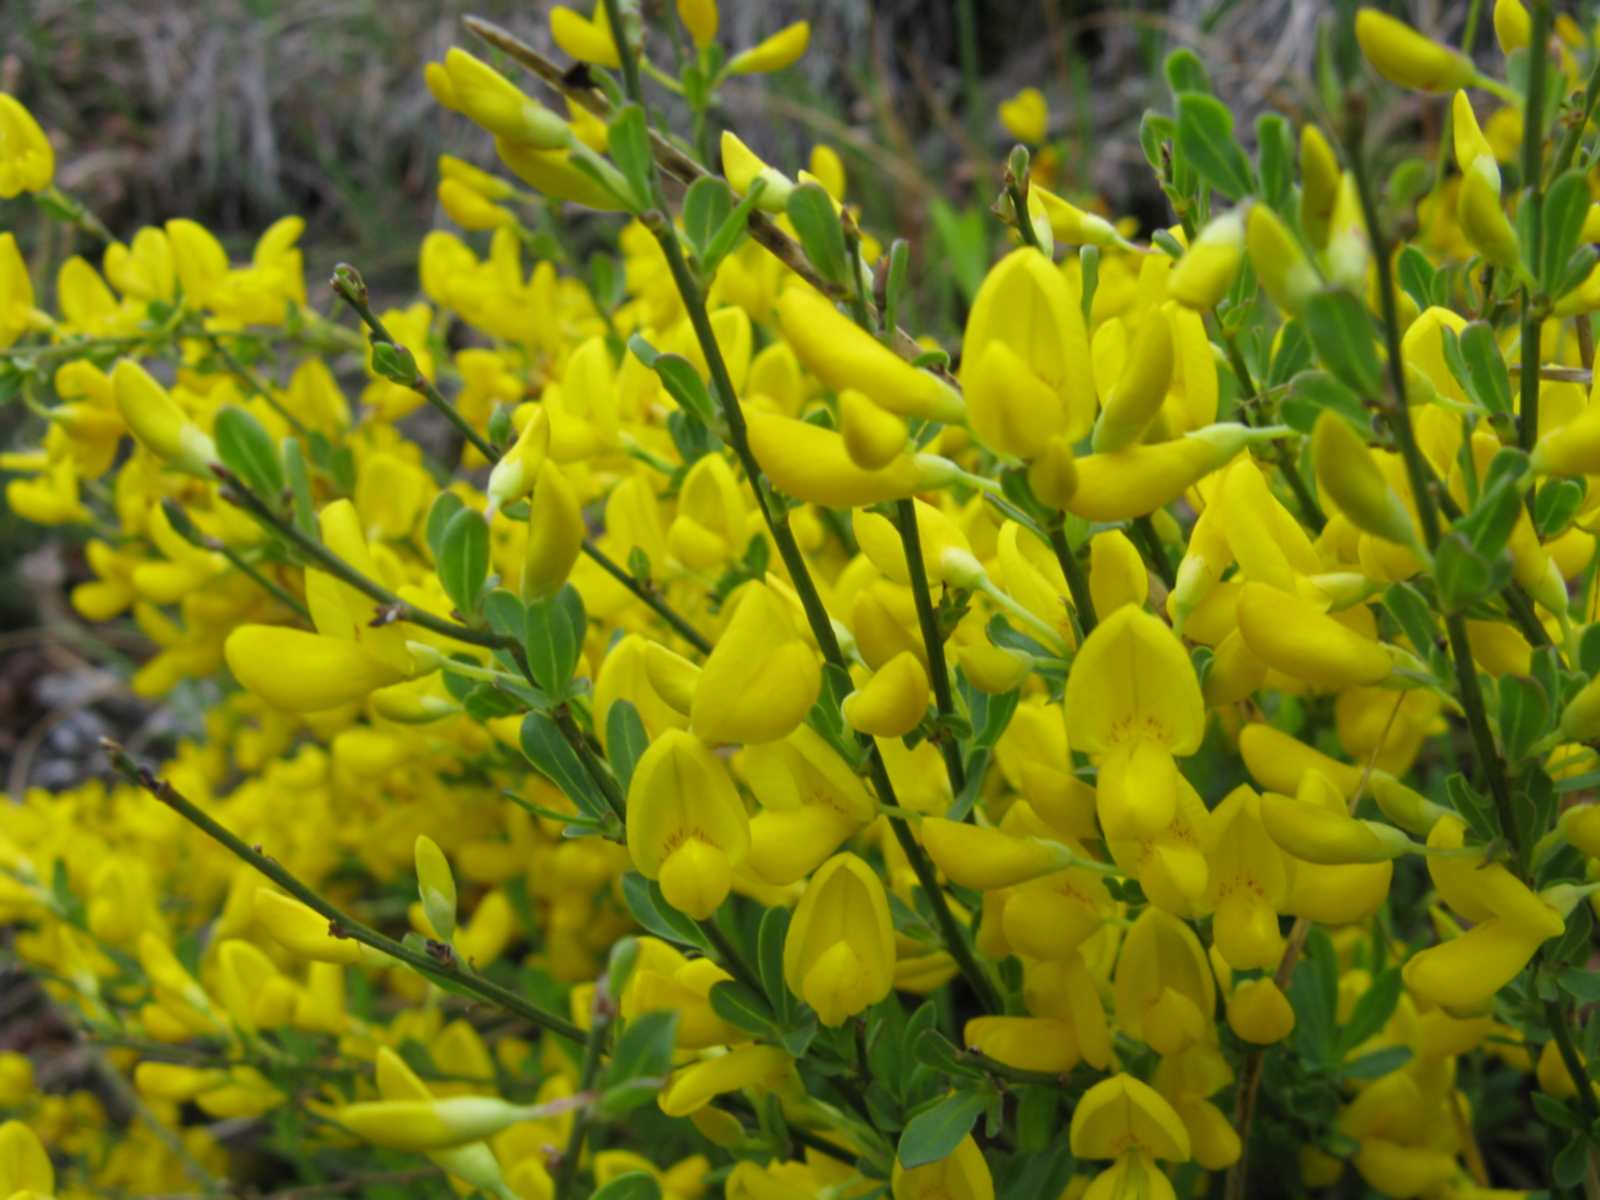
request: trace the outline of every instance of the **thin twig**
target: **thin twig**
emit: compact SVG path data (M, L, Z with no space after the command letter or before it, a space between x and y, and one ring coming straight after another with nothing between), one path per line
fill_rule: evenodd
M104 738L101 743L118 774L144 790L302 903L328 919L332 936L354 939L427 975L443 977L485 1000L549 1032L581 1044L586 1036L583 1030L561 1016L544 1011L514 992L460 965L452 951L436 955L417 951L344 913L269 856L246 843L178 792L169 782L157 776L150 768L138 763L115 742Z

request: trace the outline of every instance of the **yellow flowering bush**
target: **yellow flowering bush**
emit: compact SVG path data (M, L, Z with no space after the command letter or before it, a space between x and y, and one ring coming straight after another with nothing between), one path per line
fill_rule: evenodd
M559 64L484 21L426 72L426 87L504 171L441 159L438 201L453 225L421 240L416 302L380 311L356 267L306 262L291 215L236 263L203 225L180 217L118 239L55 185L50 140L16 99L0 95L0 198L24 193L98 247L39 279L12 232L0 233L0 396L34 414L43 436L0 457L14 514L83 538L92 577L70 593L85 621L132 623L154 647L129 680L140 697L207 696L203 733L146 762L110 742L101 779L13 797L0 822L0 925L105 1082L67 1096L39 1085L28 1057L0 1054L0 1197L256 1194L550 1198L915 1198L1600 1195L1599 990L1591 970L1600 860L1600 546L1600 430L1592 316L1600 306L1600 63L1589 31L1542 0L1493 4L1497 72L1371 8L1328 30L1315 118L1261 117L1248 154L1193 52L1169 56L1170 111L1146 113L1138 135L1174 221L1147 231L1048 189L1034 165L1054 162L1046 97L1026 88L997 113L1016 139L991 209L1013 244L986 268L956 338L912 329L907 243L863 227L839 157L824 146L793 174L714 125L727 78L784 69L807 51L803 22L748 48L723 45L715 0L677 0L678 30L647 26L630 0L549 12ZM1446 129L1432 164L1369 143L1363 118L1402 87ZM570 209L613 232L616 253L581 271L558 238ZM693 47L676 77L648 57L668 37ZM314 307L307 272L330 274L338 314Z

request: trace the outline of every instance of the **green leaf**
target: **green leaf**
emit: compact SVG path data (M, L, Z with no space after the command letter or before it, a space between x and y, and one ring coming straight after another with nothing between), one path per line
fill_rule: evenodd
M601 1078L602 1086L610 1086L640 1078L660 1078L670 1070L679 1015L674 1009L645 1012L628 1022L615 1042L610 1061Z
M1402 289L1421 310L1433 305L1434 288L1438 272L1419 249L1412 245L1406 245L1397 257L1396 268L1397 279Z
M1479 553L1462 533L1453 531L1443 536L1435 552L1435 578L1440 597L1447 613L1462 613L1474 603L1500 590L1510 578L1510 563L1500 558L1491 558Z
M1531 748L1545 732L1550 718L1550 702L1543 689L1534 680L1506 674L1499 681L1499 728L1504 754L1509 763L1516 763L1527 757Z
M842 286L849 283L851 277L842 225L831 198L819 184L807 183L794 188L787 201L786 211L796 231L806 256L823 280L832 284Z
M1587 175L1575 169L1566 172L1551 184L1544 198L1540 253L1537 277L1547 295L1554 295L1564 275L1569 260L1576 251L1591 199Z
M902 1133L898 1143L897 1156L902 1166L908 1169L937 1162L949 1156L969 1133L994 1096L991 1090L957 1090L910 1119Z
M981 1068L962 1059L958 1050L939 1030L932 1028L915 1030L908 1026L908 1037L915 1035L911 1045L913 1057L920 1063L931 1068L941 1076L952 1076L978 1078L982 1076Z
M712 238L732 211L734 204L731 190L725 181L714 176L702 176L690 186L684 196L682 207L682 220L685 235L703 270L709 271L703 261L704 253Z
M1584 1004L1592 1004L1600 1001L1600 975L1588 969L1568 966L1562 969L1557 976L1557 985Z
M1020 1087L1016 1119L1016 1133L1017 1147L1020 1152L1032 1154L1044 1151L1058 1134L1061 1123L1059 1108L1060 1095L1058 1088L1029 1085Z
M580 658L587 622L581 596L569 582L550 600L527 605L525 650L534 679L553 701L559 701L567 694L573 673Z
M1177 96L1177 149L1207 184L1231 200L1239 200L1255 191L1255 183L1248 159L1234 134L1234 115L1222 102L1211 95L1190 91Z
M521 749L534 767L560 789L584 815L599 821L614 821L614 815L573 749L550 716L542 712L530 712L524 718L520 732Z
M1367 412L1361 398L1343 382L1324 371L1303 371L1291 379L1289 393L1280 404L1280 415L1283 421L1299 432L1308 435L1312 432L1316 419L1324 409L1332 409L1365 433L1368 428Z
M982 210L972 207L957 211L941 198L935 198L928 207L938 239L938 250L943 263L955 280L965 300L970 304L986 274L989 266L988 225Z
M1287 215L1292 207L1293 195L1293 165L1295 158L1294 136L1288 121L1279 113L1264 113L1257 118L1255 127L1259 169L1263 195L1269 205L1281 215Z
M461 498L452 491L440 491L429 510L425 527L425 538L436 563L441 555L445 532L450 522L465 506Z
M1339 1032L1336 1052L1341 1058L1382 1030L1395 1010L1402 988L1402 976L1399 968L1390 968L1375 977L1354 1007L1349 1021Z
M1486 558L1494 558L1502 553L1524 509L1521 480L1529 468L1528 455L1517 447L1502 447L1491 461L1483 481L1477 501L1472 510L1455 523L1454 529L1469 539L1475 551Z
M909 244L904 238L897 238L891 244L889 252L889 263L884 285L884 328L891 332L897 327L906 291L909 265Z
M1090 326L1094 298L1098 288L1099 270L1102 255L1099 246L1085 245L1079 248L1079 256L1081 269L1080 304L1086 328Z
M709 942L693 920L671 908L660 894L659 887L636 872L630 871L623 876L622 888L625 905L638 923L649 932L666 940L693 947L702 951L710 951Z
M759 1037L769 1037L773 1032L777 1018L762 996L746 985L734 980L724 980L711 987L708 998L711 1008L727 1022Z
M1542 539L1554 537L1564 531L1575 515L1586 497L1585 483L1580 479L1558 478L1547 481L1536 493L1533 508L1533 518L1536 529Z
M1277 387L1313 366L1313 349L1302 323L1295 318L1284 322L1274 342L1268 367L1264 382L1267 387Z
M762 985L781 1023L787 1025L793 1008L793 1002L784 977L783 964L783 948L790 921L790 910L776 906L767 910L762 919L757 936L757 956L759 973Z
M1388 1074L1406 1065L1414 1055L1411 1049L1403 1045L1395 1045L1378 1050L1343 1064L1341 1074L1348 1079L1375 1079Z
M766 186L765 181L758 178L735 207L731 209L709 239L700 256L701 269L709 276L724 259L737 248L748 235L748 226L750 215L755 209Z
M678 406L708 427L716 422L710 392L692 364L681 355L661 353L640 334L636 333L629 338L628 348L644 365L654 371Z
M485 620L491 630L497 634L522 641L525 633L527 612L521 600L515 594L504 588L495 588L484 597L483 608Z
M660 1185L654 1177L642 1171L632 1171L616 1177L592 1194L590 1200L661 1200L662 1194Z
M277 449L268 433L256 417L244 409L229 405L221 408L216 415L213 432L217 453L223 464L255 492L274 505L285 486L285 477Z
M1203 63L1193 50L1186 48L1179 48L1168 54L1163 64L1163 71L1169 87L1176 98L1187 92L1211 93L1212 87Z
M1165 170L1163 159L1162 146L1174 142L1176 135L1176 125L1171 117L1153 110L1146 110L1141 117L1139 128L1139 137L1141 148L1151 169L1159 174Z
M1493 330L1486 322L1476 321L1466 326L1459 334L1444 330L1444 347L1446 361L1471 400L1494 414L1508 414L1513 410L1509 373Z
M1320 291L1307 302L1302 316L1318 356L1330 372L1350 388L1366 397L1376 397L1380 389L1380 376L1373 324L1364 305L1349 290Z
M317 524L307 465L299 443L294 437L285 437L282 443L282 456L285 476L291 499L292 516L295 527L302 533L313 538L317 536Z
M1393 584L1384 593L1384 606L1395 619L1418 654L1425 657L1438 641L1438 627L1436 617L1429 603L1413 585L1402 582Z
M637 103L628 103L620 108L613 117L609 126L608 139L609 154L626 179L633 194L634 211L640 212L649 207L653 193L654 165L648 128L642 108Z
M1488 798L1472 787L1461 773L1457 772L1447 777L1445 786L1447 799L1452 807L1468 824L1480 840L1487 842L1499 835L1494 813Z
M648 735L636 708L630 701L619 699L613 702L606 716L606 747L609 760L625 794L629 786L634 770L648 743Z
M474 509L462 508L450 520L443 533L437 567L437 574L447 594L464 617L470 617L476 610L479 596L487 576L489 561L489 533L487 521Z

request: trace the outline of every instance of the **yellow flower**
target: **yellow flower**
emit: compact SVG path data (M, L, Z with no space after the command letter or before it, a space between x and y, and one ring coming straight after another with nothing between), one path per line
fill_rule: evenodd
M49 140L29 111L10 94L0 93L0 199L10 199L22 192L40 192L50 185L54 170L54 152Z
M131 433L146 449L170 465L195 474L208 475L210 466L219 462L213 442L181 409L166 390L135 359L119 359L111 375L118 407Z
M39 323L33 286L13 233L7 231L0 234L0 350L10 346L24 333ZM8 98L0 93L0 101Z
M548 600L561 591L581 552L586 531L579 502L564 472L553 462L546 461L539 470L529 510L529 531L521 575L521 592L524 599L531 602Z
M697 736L709 743L774 741L785 736L798 726L820 693L822 676L815 650L795 632L787 607L766 583L748 584L695 684L689 723Z
M724 766L696 736L680 730L669 730L657 738L639 759L630 784L627 801L627 845L633 865L647 878L658 879L668 903L695 919L708 919L726 897L732 881L732 868L744 859L750 841L746 811Z
M686 1116L701 1108L720 1094L748 1089L768 1091L785 1085L793 1073L794 1060L776 1046L747 1044L694 1063L674 1073L658 1095L658 1107L668 1116Z
M886 894L877 874L858 857L847 853L834 856L817 870L794 912L784 944L784 976L789 988L815 1010L821 1023L831 1028L887 996L894 979L895 943Z
M1075 1157L1091 1159L1115 1159L1114 1166L1101 1175L1085 1196L1106 1198L1130 1195L1171 1197L1172 1187L1155 1163L1158 1159L1185 1163L1192 1156L1188 1132L1174 1107L1154 1089L1123 1072L1098 1082L1081 1098L1074 1110L1070 1128L1070 1147Z
M967 392L972 428L979 438L997 451L1030 460L1044 453L1050 439L1058 434L1075 441L1087 432L1093 419L1094 385L1089 366L1089 346L1080 307L1070 295L1062 273L1040 252L1026 246L1010 253L990 270L975 297L963 339L961 381Z
M972 1137L968 1134L947 1157L934 1163L907 1169L896 1160L892 1170L891 1189L894 1200L994 1200L995 1192L991 1174L981 1151Z
M597 3L594 7L592 19L583 17L579 12L564 6L557 6L550 11L549 19L551 36L558 46L573 59L615 69L621 66L604 3Z
M9 1120L0 1125L0 1191L7 1195L47 1197L55 1191L54 1171L50 1159L33 1130L18 1120Z
M1006 130L1019 140L1030 145L1037 145L1045 141L1048 134L1049 112L1047 101L1042 92L1034 87L1025 87L1001 103L998 112L999 120Z

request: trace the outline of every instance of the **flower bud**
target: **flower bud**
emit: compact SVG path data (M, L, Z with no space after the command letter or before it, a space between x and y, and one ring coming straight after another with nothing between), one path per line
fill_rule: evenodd
M1364 440L1346 419L1326 408L1318 417L1312 434L1312 459L1319 486L1344 516L1360 529L1401 545L1414 546L1416 538L1411 518L1404 504L1389 486Z
M1240 589L1238 601L1238 627L1251 651L1267 665L1293 677L1323 687L1335 688L1383 682L1392 673L1393 661L1384 644L1360 634L1299 598L1261 583L1248 582Z
M1092 447L1096 453L1106 453L1120 449L1136 441L1159 411L1166 397L1173 373L1174 349L1170 320L1161 308L1153 308L1140 322L1115 385L1105 397L1103 407L1094 429Z
M410 1151L438 1151L488 1137L538 1113L527 1106L517 1106L495 1096L464 1095L427 1100L379 1100L346 1105L335 1111L338 1122L364 1141L385 1148Z
M280 626L247 624L237 627L224 642L224 659L237 682L275 708L302 713L320 712L363 700L373 690L401 681L405 674L368 653L358 642Z
M810 30L809 22L803 20L791 24L752 47L732 57L723 69L726 74L733 75L777 72L791 65L804 55L809 44Z
M124 358L118 361L111 375L118 407L130 432L146 449L171 466L193 474L209 476L211 466L220 462L211 438L199 429L172 399L166 390L136 361Z
M1378 73L1399 86L1427 92L1446 92L1470 85L1477 75L1476 68L1466 56L1419 33L1401 21L1373 8L1361 8L1355 17L1355 33L1362 52Z
M801 420L757 409L746 413L750 448L762 469L775 486L794 498L831 507L858 507L911 496L923 486L923 473L916 458L903 454L881 469L865 470L853 460L841 434Z
M1203 312L1215 307L1226 294L1238 273L1244 254L1244 222L1237 211L1230 211L1215 218L1203 229L1171 270L1167 283L1168 296L1188 308Z
M856 731L879 737L900 737L915 729L927 711L929 695L928 677L920 661L913 653L905 650L873 674L866 684L845 698L842 705L843 718Z
M1251 441L1277 434L1236 424L1219 423L1165 442L1135 444L1114 452L1084 456L1076 459L1076 488L1062 508L1090 521L1112 523L1147 515L1180 497L1191 485L1225 464Z
M871 471L886 468L907 449L908 433L905 421L874 403L864 394L853 389L844 389L838 399L840 428L847 453L855 464L865 470Z
M449 942L454 932L456 920L456 890L454 878L447 860L435 842L425 835L418 835L415 842L414 855L420 901L429 924L438 938Z
M559 149L571 143L571 129L564 120L529 97L490 66L464 50L454 47L448 51L444 63L454 107L475 123L496 136L541 150Z
M1318 127L1308 122L1302 129L1299 155L1301 179L1300 214L1301 226L1308 242L1313 248L1320 249L1326 244L1332 215L1340 184L1340 172L1336 156Z
M777 310L786 338L802 362L825 383L837 390L857 388L886 410L902 416L919 416L955 424L965 420L965 406L959 393L933 373L913 366L837 310L831 301L808 286L793 282L779 295Z
M927 817L918 828L919 836L930 858L957 885L985 891L1012 886L1053 872L1069 865L1072 856L1064 847L1038 838L1018 837L998 830L936 817Z
M795 186L795 182L756 156L731 130L724 130L721 137L721 155L723 172L734 192L741 196L746 195L758 178L764 185L756 207L773 212L784 212L789 197Z
M534 489L529 515L529 530L521 577L522 599L531 602L546 601L560 592L581 553L586 530L579 502L560 467L548 461L541 467Z
M1242 982L1234 990L1227 1004L1228 1025L1241 1040L1254 1045L1273 1045L1286 1039L1295 1027L1295 1014L1287 998L1269 975Z
M1521 250L1516 232L1506 214L1501 201L1499 172L1492 155L1480 154L1464 172L1457 198L1457 220L1465 237L1486 260L1499 267L1514 271L1520 268Z
M768 742L784 737L802 722L821 690L821 670L815 651L795 632L785 605L767 584L754 582L746 587L731 618L696 681L690 714L693 732L707 743Z
M1416 848L1404 834L1390 826L1374 821L1358 820L1305 800L1268 792L1261 796L1261 817L1268 834L1281 849L1295 858L1318 864L1337 865L1389 861Z
M1321 286L1320 277L1291 231L1278 215L1266 204L1259 203L1252 205L1246 224L1246 243L1251 263L1261 284L1278 308L1287 316L1297 315L1306 302Z

